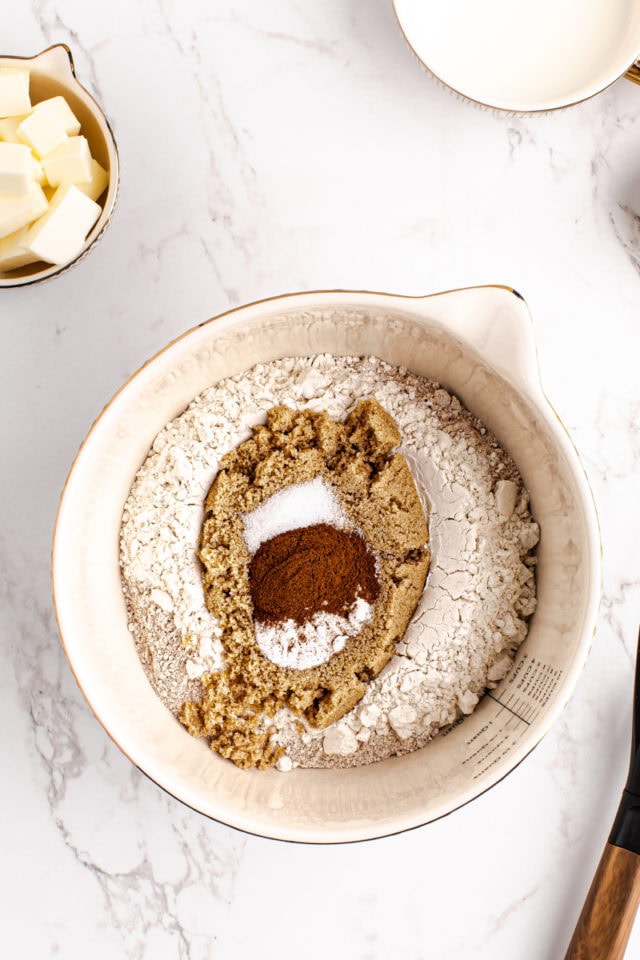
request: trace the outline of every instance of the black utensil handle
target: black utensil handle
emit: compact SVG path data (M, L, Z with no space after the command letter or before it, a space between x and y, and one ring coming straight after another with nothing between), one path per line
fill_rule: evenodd
M620 803L609 838L609 843L640 855L640 798L626 788L622 794Z

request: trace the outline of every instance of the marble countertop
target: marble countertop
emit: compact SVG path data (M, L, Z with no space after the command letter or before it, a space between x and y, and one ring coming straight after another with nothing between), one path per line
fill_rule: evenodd
M0 808L1 890L6 954L19 958L233 960L253 955L370 960L559 960L566 948L612 820L627 770L634 652L640 611L640 88L621 80L589 103L533 118L498 115L463 102L436 84L410 54L397 27L389 0L284 0L269 4L253 0L115 0L104 9L76 0L17 4L2 33L3 54L32 55L56 41L70 44L79 77L96 95L113 123L123 163L121 192L113 222L91 257L57 281L2 292L2 609L0 699L4 777ZM59 643L50 600L49 555L54 513L68 467L90 423L120 384L150 355L185 329L236 304L292 290L350 288L417 294L482 283L506 283L521 292L532 310L545 389L578 447L594 490L604 538L604 591L597 633L586 669L563 716L535 752L495 789L440 822L385 840L339 847L295 846L243 835L184 808L134 769L97 724L73 680ZM626 955L640 958L640 921Z

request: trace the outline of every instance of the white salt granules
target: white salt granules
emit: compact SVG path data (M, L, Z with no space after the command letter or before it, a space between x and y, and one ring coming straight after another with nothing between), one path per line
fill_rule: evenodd
M319 477L311 481L294 484L271 496L252 512L242 515L244 529L243 534L249 553L254 554L263 542L287 531L317 524L326 523L338 528L346 527L350 523L331 487Z
M323 357L289 358L261 365L207 389L179 416L161 431L137 476L125 508L121 540L121 561L133 635L140 652L157 651L157 663L166 664L170 630L160 628L170 619L189 652L187 668L193 676L222 664L218 627L205 607L196 552L205 498L221 456L249 437L251 425L264 421L266 410L276 404L327 411L333 418L342 418L358 400L373 397L394 417L402 434L402 448L429 513L432 559L427 584L411 622L393 657L356 707L325 732L309 728L299 734L299 719L282 710L276 717L277 738L287 749L278 767L359 764L419 748L437 732L471 711L486 688L495 686L508 671L513 654L527 633L526 619L535 609L534 549L540 533L528 510L528 497L515 465L485 428L442 386L374 358ZM163 685L148 671L155 690L173 710L179 687L171 674ZM149 606L163 615L143 617Z

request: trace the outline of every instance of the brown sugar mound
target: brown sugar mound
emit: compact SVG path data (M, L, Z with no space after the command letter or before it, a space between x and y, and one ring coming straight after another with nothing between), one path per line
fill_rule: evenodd
M178 716L192 735L208 737L212 748L241 767L267 767L276 761L283 749L271 745L269 718L285 706L316 728L324 728L344 715L363 697L367 682L376 677L395 652L395 645L402 637L424 587L430 561L427 521L405 458L392 450L401 442L396 423L373 398L358 403L343 423L335 422L327 413L276 407L268 411L267 424L254 427L253 436L224 457L207 497L199 550L207 606L220 625L227 669L204 677L204 701L184 703ZM331 484L346 515L361 534L377 562L377 591L371 620L341 650L319 666L303 669L284 668L267 659L255 642L254 613L249 572L252 559L244 541L242 516L288 485L310 481L318 477Z

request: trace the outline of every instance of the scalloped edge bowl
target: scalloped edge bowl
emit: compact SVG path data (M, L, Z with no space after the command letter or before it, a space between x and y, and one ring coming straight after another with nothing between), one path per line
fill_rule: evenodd
M120 171L118 150L112 129L103 111L93 97L77 80L71 50L64 44L55 44L33 57L0 56L0 66L29 67L31 74L30 92L33 104L56 95L64 96L81 124L81 132L87 138L92 156L109 172L109 183L101 200L102 212L87 237L81 250L73 259L62 265L52 265L39 262L11 271L0 272L0 289L30 285L62 274L81 261L101 238L112 217L119 189Z

